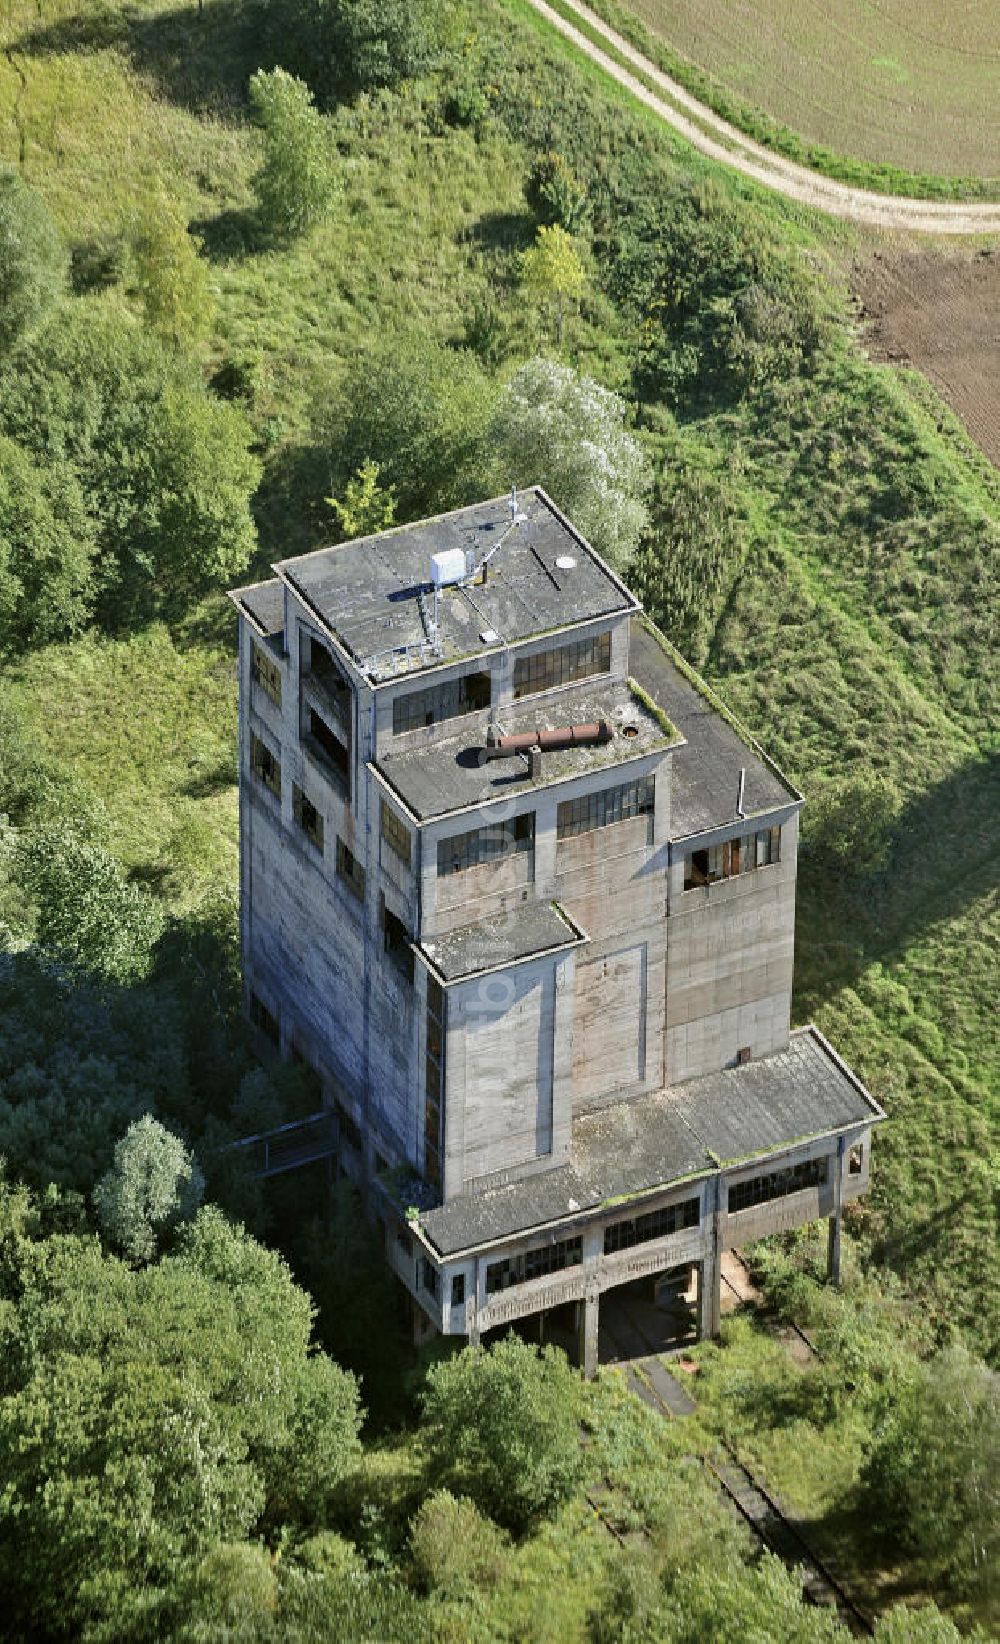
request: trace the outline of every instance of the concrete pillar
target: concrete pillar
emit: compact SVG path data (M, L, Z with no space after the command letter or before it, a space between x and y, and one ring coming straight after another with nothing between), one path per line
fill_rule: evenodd
M578 1304L578 1351L579 1365L586 1379L592 1379L596 1373L599 1360L598 1335L599 1329L599 1292L588 1288L585 1300Z
M706 1255L699 1265L698 1306L698 1332L701 1339L713 1339L719 1337L721 1326L721 1263L722 1247L721 1230L722 1176L717 1174L706 1183L704 1205L706 1228Z

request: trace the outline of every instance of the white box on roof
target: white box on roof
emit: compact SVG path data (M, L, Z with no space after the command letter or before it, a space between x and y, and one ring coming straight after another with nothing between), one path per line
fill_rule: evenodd
M431 559L431 581L436 588L462 581L467 575L466 556L463 549L452 549L433 555Z

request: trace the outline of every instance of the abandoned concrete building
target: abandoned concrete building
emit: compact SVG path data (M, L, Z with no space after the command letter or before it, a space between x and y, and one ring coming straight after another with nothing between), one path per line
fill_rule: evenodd
M871 1131L883 1112L815 1027L790 1028L799 794L644 616L636 599L539 488L277 564L274 579L232 594L240 616L242 954L248 1010L261 1038L313 1067L336 1123L339 1166L361 1184L385 1232L387 1261L435 1329L477 1341L486 1330L553 1309L574 1322L584 1370L594 1370L601 1293L658 1274L690 1276L700 1333L718 1332L723 1251L818 1217L830 1218L830 1274L838 1276L842 1208L868 1187Z

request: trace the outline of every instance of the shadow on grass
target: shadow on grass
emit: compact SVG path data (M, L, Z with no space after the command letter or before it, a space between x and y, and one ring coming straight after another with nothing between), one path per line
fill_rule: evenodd
M251 208L230 208L213 216L195 219L189 224L191 233L201 239L204 256L213 263L234 262L267 249L271 243L264 233L257 212Z
M483 215L463 233L462 238L465 243L469 243L483 250L524 251L534 242L537 227L536 220L528 211L522 212L494 212Z
M206 0L201 10L193 3L150 17L134 4L81 4L75 13L27 31L10 48L27 57L118 49L126 54L136 70L151 79L162 96L192 112L245 116L247 80L258 66L273 67L278 43L264 0Z
M852 985L872 962L893 963L931 926L962 913L970 903L1000 886L1000 840L996 819L1000 812L1000 754L971 759L935 786L912 797L892 825L886 867L871 875L841 861L818 840L804 839L799 861L796 945L797 963L795 1016L802 1021L843 987Z

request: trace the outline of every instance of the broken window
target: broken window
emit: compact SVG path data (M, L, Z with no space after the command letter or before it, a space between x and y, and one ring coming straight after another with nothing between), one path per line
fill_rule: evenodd
M864 1156L864 1149L863 1144L857 1144L850 1149L848 1166L849 1174L853 1176L861 1175L863 1170Z
M489 1264L487 1268L486 1289L488 1295L500 1292L510 1287L582 1264L582 1239L577 1237L537 1247Z
M409 868L411 861L412 841L410 831L389 804L383 798L381 802L380 813L381 836L405 865Z
M683 1229L696 1227L700 1219L700 1199L695 1197L682 1202L664 1207L636 1218L619 1221L606 1227L604 1233L604 1253L608 1255L672 1234Z
M324 820L322 815L299 786L293 783L293 814L295 820L311 842L321 851L323 850L324 834Z
M464 1306L465 1298L465 1276L463 1272L453 1276L451 1287L451 1307L459 1307Z
M709 847L689 851L685 857L684 890L706 885L776 863L780 860L780 827L776 826Z
M267 790L280 800L281 796L281 768L280 761L263 741L251 732L250 746L251 770Z
M443 1149L442 1120L444 1101L445 1035L445 993L440 984L432 977L428 975L426 1006L424 1169L425 1179L436 1187L441 1185L441 1162Z
M437 871L439 878L475 867L499 861L509 856L534 851L535 816L532 812L511 818L508 822L495 824L439 841Z
M398 735L456 717L489 708L491 701L491 675L487 672L475 672L458 677L428 688L409 692L395 698L393 704L393 734Z
M783 1168L728 1186L728 1208L731 1213L793 1194L825 1183L827 1179L827 1158L817 1158Z
M348 746L319 713L315 709L309 708L309 736L314 751L318 751L325 765L332 773L338 786L346 797L350 798L350 759Z
M364 867L359 863L342 839L337 837L336 864L337 874L360 901L364 901L366 876Z
M383 899L382 908L383 949L398 972L410 983L413 979L414 962L410 935L403 921L390 911Z
M589 831L643 815L651 816L654 808L654 778L648 777L559 804L557 812L557 839L572 837Z
M252 992L250 1002L250 1012L252 1021L274 1045L278 1045L280 1041L280 1028L277 1016L271 1012L257 993Z
M433 1298L437 1300L439 1289L439 1276L437 1270L427 1258L423 1258L421 1262L421 1281L423 1289Z
M325 645L313 636L301 631L300 636L300 672L321 690L332 712L333 718L347 730L350 726L352 690L349 678Z
M609 672L611 667L611 633L606 632L582 640L538 651L530 655L519 657L515 662L513 684L514 700L602 672Z
M282 684L281 671L277 662L269 656L260 644L255 639L252 643L251 660L251 672L253 681L270 699L280 709L282 697Z

